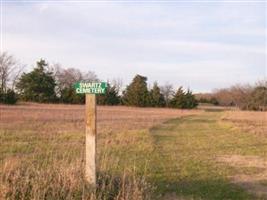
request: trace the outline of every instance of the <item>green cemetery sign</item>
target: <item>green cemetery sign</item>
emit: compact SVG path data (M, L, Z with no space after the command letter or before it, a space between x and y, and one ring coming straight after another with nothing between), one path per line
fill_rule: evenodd
M81 94L85 93L90 94L105 94L107 86L107 83L105 82L91 82L87 83L83 82L76 82L74 86L76 93Z

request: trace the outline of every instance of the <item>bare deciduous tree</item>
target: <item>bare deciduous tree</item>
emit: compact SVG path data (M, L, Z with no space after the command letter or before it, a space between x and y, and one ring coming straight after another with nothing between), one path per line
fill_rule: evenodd
M78 69L74 68L68 68L66 69L62 68L60 64L54 64L50 70L53 71L57 84L58 90L57 92L61 92L64 88L69 88L73 87L73 84L80 81L85 82L96 81L98 80L97 75L93 72L91 71L83 72Z
M247 109L248 105L248 102L251 95L252 90L253 92L253 87L249 85L242 85L238 84L230 88L230 92L232 96L233 100L234 103L235 101L236 106L241 107L239 108Z
M267 89L267 78L265 78L265 79L257 81L255 85L257 86L255 87L266 87Z
M165 85L160 87L161 93L163 94L166 104L166 106L170 106L169 105L170 100L174 94L173 86L171 84L167 83Z
M116 78L118 79L114 79L111 81L111 85L115 87L118 94L119 94L123 91L120 90L122 90L123 82L121 78Z
M16 82L21 74L24 68L24 66L20 65L16 59L11 55L10 55L6 52L4 52L0 54L0 87L1 91L6 92L8 88L13 89L14 89Z
M238 84L229 88L219 89L215 90L213 94L217 100L218 100L220 105L227 106L233 105L242 108L247 109L248 104L251 93L253 90L255 88L250 85L242 85Z

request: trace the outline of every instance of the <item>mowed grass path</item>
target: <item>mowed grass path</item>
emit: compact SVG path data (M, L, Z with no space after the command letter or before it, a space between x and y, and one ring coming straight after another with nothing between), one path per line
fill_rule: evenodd
M172 120L155 127L150 130L153 140L154 148L151 165L152 170L151 177L157 188L156 191L158 199L206 199L210 200L223 199L266 199L267 198L253 196L236 184L231 183L230 178L231 176L241 172L246 174L249 173L258 173L258 169L245 168L241 166L232 167L224 163L218 161L219 156L232 155L257 155L264 159L266 158L267 147L267 143L266 139L249 133L245 133L220 120L223 112L205 112L200 115L186 117Z

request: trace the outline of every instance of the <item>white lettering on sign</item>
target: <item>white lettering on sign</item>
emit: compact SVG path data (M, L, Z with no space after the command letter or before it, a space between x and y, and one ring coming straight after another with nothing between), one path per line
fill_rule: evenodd
M107 86L107 83L103 82L92 82L88 83L80 82L81 83L76 83L74 87L75 87L75 88L76 93L83 94L81 93L96 94L105 94Z
M97 88L101 87L101 83L80 83L80 87L87 88Z
M101 94L105 92L105 89L103 88L89 88L91 87L87 88L81 87L82 88L77 88L76 91L78 93L90 93Z

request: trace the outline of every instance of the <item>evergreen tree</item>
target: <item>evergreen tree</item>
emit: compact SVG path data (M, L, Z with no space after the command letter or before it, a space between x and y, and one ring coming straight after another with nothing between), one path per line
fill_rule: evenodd
M60 99L62 103L76 104L80 104L85 103L85 94L76 94L76 93L75 89L70 87L66 87L61 90L61 94Z
M157 82L155 82L152 89L150 91L150 106L157 107L161 107L165 106L165 102L163 94L162 94L158 85Z
M191 109L196 107L197 105L197 99L196 101L195 97L190 90L186 90L188 91L186 92L185 93L182 87L179 87L173 98L171 99L170 103L171 107L183 109Z
M56 85L54 77L52 72L48 71L46 67L49 65L44 61L46 60L41 59L41 60L37 62L37 66L29 73L23 73L18 82L16 86L22 99L27 101L44 102L52 102L56 100L55 87Z
M107 90L106 88L106 93L102 95L97 96L97 103L101 105L118 105L120 102L120 97L118 93L118 90L115 85L111 86L108 82Z
M136 75L130 85L128 85L126 89L123 93L123 102L125 105L136 106L144 107L149 105L149 96L147 86L147 78L143 76L139 75Z
M195 98L195 97L189 89L188 89L185 95L185 108L191 109L196 107L198 104L196 99Z
M186 106L185 98L185 94L182 87L179 87L177 91L174 95L175 96L171 99L170 103L171 107L178 108L185 108Z
M18 100L17 95L14 91L14 90L9 89L8 88L6 92L2 92L0 88L0 103L9 104L15 104L17 101Z

